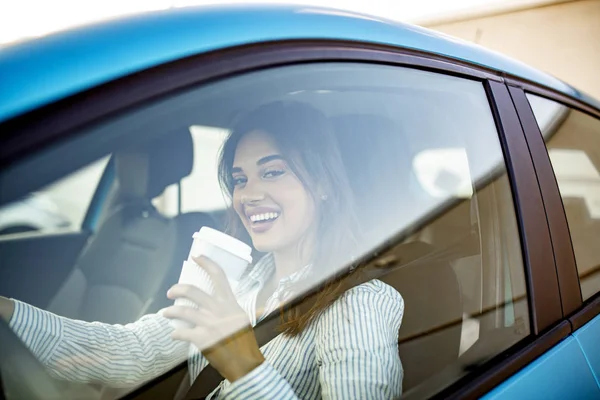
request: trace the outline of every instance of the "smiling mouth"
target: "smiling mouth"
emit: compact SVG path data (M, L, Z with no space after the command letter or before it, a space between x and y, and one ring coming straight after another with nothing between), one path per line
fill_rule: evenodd
M248 217L252 224L261 224L274 221L279 217L280 213L276 212L269 212L267 213L255 214Z
M266 212L253 214L246 216L250 222L250 230L255 234L259 234L264 233L270 230L280 216L280 212Z

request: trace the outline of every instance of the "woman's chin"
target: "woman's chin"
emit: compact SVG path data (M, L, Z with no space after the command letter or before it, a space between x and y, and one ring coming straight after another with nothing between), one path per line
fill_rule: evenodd
M261 234L259 235L251 235L253 246L257 251L264 253L274 252L281 248L282 248L281 238L276 235L266 234Z
M253 246L258 252L265 253L276 251L277 247L278 246L275 246L271 243L266 243L266 241L264 240L258 239L260 240L253 240Z

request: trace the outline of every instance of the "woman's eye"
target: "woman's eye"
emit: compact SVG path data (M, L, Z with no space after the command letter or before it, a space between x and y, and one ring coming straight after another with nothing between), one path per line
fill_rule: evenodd
M238 176L236 177L232 177L232 182L234 186L239 186L244 184L247 182L247 178L242 176Z
M281 169L276 169L278 170L269 170L264 172L263 177L268 178L275 178L285 174L285 171Z

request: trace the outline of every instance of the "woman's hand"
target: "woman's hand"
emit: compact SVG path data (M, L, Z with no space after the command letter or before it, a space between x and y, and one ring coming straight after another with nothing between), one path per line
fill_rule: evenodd
M4 319L8 323L12 317L14 310L14 302L11 300L4 297L0 296L0 318Z
M168 291L167 296L172 299L185 298L192 301L200 307L196 309L185 306L172 306L162 311L165 317L183 320L196 326L189 328L179 328L174 330L172 334L173 339L187 341L194 344L202 353L214 368L218 370L224 378L232 382L244 376L260 365L264 360L246 313L238 304L225 275L221 268L206 257L194 258L197 265L204 269L209 275L215 288L212 297L193 285L176 284Z

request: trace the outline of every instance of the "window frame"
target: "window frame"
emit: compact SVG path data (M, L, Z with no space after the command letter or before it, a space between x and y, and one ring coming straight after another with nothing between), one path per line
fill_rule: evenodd
M280 66L313 62L356 62L382 64L419 69L481 82L487 94L503 151L512 191L519 230L528 291L531 332L530 337L507 350L466 377L452 384L437 395L447 398L480 397L570 334L569 324L563 320L558 283L549 230L532 158L527 147L527 141L505 80L505 74L477 65L415 50L375 44L329 40L303 40L247 45L192 56L145 70L101 85L1 123L0 132L12 132L11 136L0 134L0 168L4 168L19 158L36 152L58 141L72 137L79 129L152 100L200 85L237 74ZM185 363L127 395L126 399L137 397L182 370ZM28 192L40 184L32 179L20 189ZM166 75L170 76L168 80L160 79Z
M563 311L574 331L580 328L595 317L600 314L600 291L587 300L583 302L574 251L562 199L543 137L535 116L526 95L529 93L553 101L577 111L582 112L596 119L600 124L600 110L594 106L577 99L533 83L515 79L511 79L508 83L510 88L511 95L522 123L534 162L548 218L556 262L557 272L559 277L560 293Z

